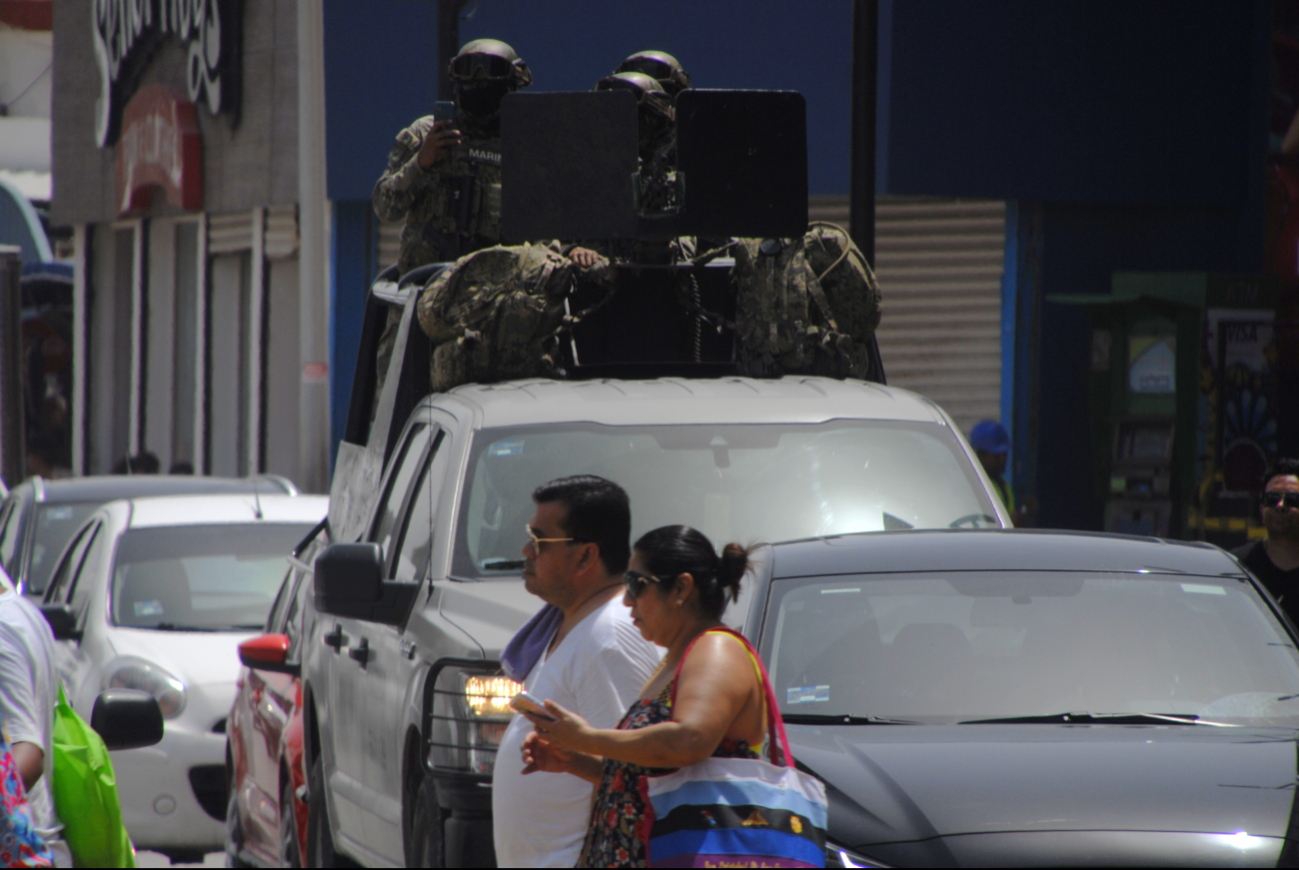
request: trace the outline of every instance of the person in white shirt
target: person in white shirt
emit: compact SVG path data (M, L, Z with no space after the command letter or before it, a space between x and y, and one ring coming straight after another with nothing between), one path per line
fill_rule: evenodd
M627 494L613 482L594 476L574 476L545 483L532 494L537 507L527 532L529 539L523 550L525 587L547 604L514 638L501 657L507 673L524 682L527 691L536 698L553 699L602 729L614 727L660 661L662 651L642 637L622 600L624 575L630 556L630 509ZM593 784L565 774L541 773L525 776L520 762L522 743L533 727L525 717L515 715L502 738L493 775L492 796L496 858L500 867L573 867L579 857L588 826Z
M50 627L37 607L17 592L8 575L0 567L0 717L12 743L12 751L25 787L35 829L53 851L58 867L72 867L71 855L60 836L62 825L56 814L53 801L53 749L52 735L58 685L54 664L54 640Z

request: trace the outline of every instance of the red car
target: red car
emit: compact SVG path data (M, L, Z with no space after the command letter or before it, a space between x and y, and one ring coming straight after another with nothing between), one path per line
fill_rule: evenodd
M240 645L239 652L243 667L228 724L226 767L228 794L226 850L232 866L300 867L306 851L307 811L306 779L303 766L303 725L299 646L303 635L304 613L310 609L312 588L306 565L329 540L323 522L297 547L267 623L266 633Z

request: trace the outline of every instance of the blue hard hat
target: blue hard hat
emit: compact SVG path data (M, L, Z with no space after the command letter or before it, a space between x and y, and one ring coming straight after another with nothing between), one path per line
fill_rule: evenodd
M969 443L977 450L989 453L1005 453L1009 452L1010 440L1007 431L1000 423L994 420L985 420L976 424L970 432Z

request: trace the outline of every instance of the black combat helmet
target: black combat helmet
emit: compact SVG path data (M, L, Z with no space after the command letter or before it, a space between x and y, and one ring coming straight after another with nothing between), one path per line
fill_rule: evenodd
M651 50L636 52L628 57L616 68L615 73L636 72L645 74L656 80L669 97L674 97L681 91L690 88L690 78L676 58L666 52Z
M505 94L530 85L532 78L527 66L510 45L495 39L478 39L464 45L450 63L449 73L456 90L456 101L460 112L471 120L485 125L497 121L501 101Z
M594 91L626 90L634 94L639 108L638 117L640 146L643 153L655 147L666 134L673 130L674 112L671 99L655 79L643 73L633 72L621 72L599 80L594 87Z

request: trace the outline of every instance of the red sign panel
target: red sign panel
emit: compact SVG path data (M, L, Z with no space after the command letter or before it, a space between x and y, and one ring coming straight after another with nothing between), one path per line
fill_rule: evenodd
M202 154L201 139L193 103L182 101L166 87L153 85L141 89L123 109L121 134L116 148L116 174L119 215L147 209L156 191L161 191L167 203L187 211L197 211L202 209Z

